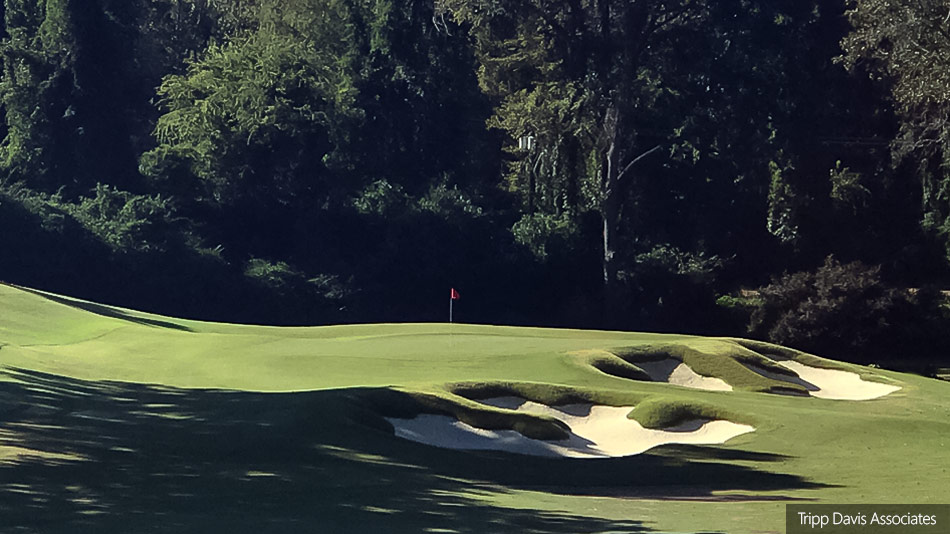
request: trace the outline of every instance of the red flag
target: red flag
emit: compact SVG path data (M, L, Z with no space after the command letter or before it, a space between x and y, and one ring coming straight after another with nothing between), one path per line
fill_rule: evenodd
M459 300L460 296L458 292L453 288L451 288L450 293L450 299L453 300Z

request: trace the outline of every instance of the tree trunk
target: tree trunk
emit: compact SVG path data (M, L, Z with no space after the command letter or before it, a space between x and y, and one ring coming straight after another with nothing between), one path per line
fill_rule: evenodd
M616 254L616 239L620 217L620 202L616 192L610 192L604 197L602 210L603 234L603 279L605 287L612 288L617 282L619 269Z
M618 109L613 105L608 108L605 118L606 149L601 167L601 207L603 247L602 265L603 269L603 309L605 322L608 326L616 324L616 317L619 309L618 274L619 268L617 258L617 235L620 219L621 197L620 192L618 155Z
M615 172L615 165L611 165L610 158L608 155L604 178L607 184L603 191L601 214L603 225L603 279L605 286L611 286L616 282L618 270L616 259L616 238L620 217L620 201Z
M633 179L634 168L642 160L660 149L660 144L633 157L631 151L620 148L623 133L620 123L620 115L616 105L610 105L606 113L604 122L605 134L605 149L600 171L601 199L600 209L603 226L603 306L605 322L608 326L619 326L618 316L621 310L620 302L622 297L618 278L619 268L619 259L617 258L618 234L620 226L624 184Z

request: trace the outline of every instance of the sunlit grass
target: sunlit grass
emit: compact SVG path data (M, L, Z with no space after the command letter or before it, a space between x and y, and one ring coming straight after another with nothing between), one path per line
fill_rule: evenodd
M28 514L15 484L56 497L54 488L94 481L95 491L55 513L44 503L55 531L67 532L83 521L96 521L97 531L121 532L151 524L137 509L168 509L180 532L219 526L204 511L188 509L183 498L151 497L153 484L214 508L242 502L257 518L228 528L253 531L269 512L259 505L266 502L283 517L299 517L330 530L364 528L404 533L439 528L460 532L502 531L587 532L615 529L781 531L785 515L775 502L694 502L689 499L813 499L819 502L945 502L950 450L950 384L917 376L839 363L760 342L673 335L449 324L396 324L282 328L197 322L148 314L0 286L0 423L0 454L9 460L0 485L0 512L13 524L37 531L35 514ZM546 404L592 403L635 407L630 416L649 428L661 428L692 418L725 418L757 428L718 447L663 447L637 457L602 460L535 459L500 453L469 453L437 449L395 438L383 416L410 417L423 412L447 414L481 428L515 429L538 439L564 436L564 425L548 418L500 409L478 401L494 396L516 396ZM900 385L902 389L878 400L854 402L766 394L779 382L749 370L749 364L786 373L773 359L793 358L809 365L852 370L866 378ZM677 358L702 375L721 378L736 388L732 392L696 390L649 381L636 362L661 358ZM46 463L22 450L46 451ZM445 512L453 507L477 512Z

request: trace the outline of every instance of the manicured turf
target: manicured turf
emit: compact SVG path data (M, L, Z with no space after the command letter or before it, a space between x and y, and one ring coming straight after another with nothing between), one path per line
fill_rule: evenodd
M670 335L443 324L354 325L307 328L282 328L205 323L150 315L0 284L0 532L202 532L215 531L260 532L783 532L785 502L802 499L833 503L950 502L950 384L912 375L855 367L755 342ZM666 446L635 457L593 460L537 458L494 452L475 453L438 449L395 438L383 415L407 417L423 411L449 413L480 427L515 429L539 437L555 437L565 429L558 422L484 406L477 399L511 394L550 404L584 401L636 407L631 416L649 426L664 426L692 415L716 416L755 426L757 430L718 447ZM748 370L747 363L773 368L772 357L794 358L809 364L858 371L866 378L900 385L902 390L872 401L838 401L770 394L776 382ZM732 392L701 391L646 381L636 362L663 357L679 358L700 374L723 378L737 389Z

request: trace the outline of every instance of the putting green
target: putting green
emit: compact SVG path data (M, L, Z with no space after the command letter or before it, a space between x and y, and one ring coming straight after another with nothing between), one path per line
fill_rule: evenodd
M168 318L0 284L0 515L11 530L55 532L156 530L174 532L236 531L527 532L783 532L785 503L803 500L831 503L949 502L950 384L916 376L834 362L762 343L690 336L449 324L394 324L285 328L220 324ZM481 428L513 429L534 437L558 437L556 420L483 405L478 399L512 394L547 405L578 401L634 408L631 416L647 427L671 426L685 417L724 418L756 429L717 446L662 446L636 456L599 459L537 458L502 452L439 449L395 437L385 417L411 417L423 412L451 415ZM873 400L835 400L775 393L811 394L781 362L789 359L798 370L804 365L857 373L865 381L901 388ZM649 381L648 363L672 359L682 362L692 373L729 383L733 391L713 391ZM755 372L756 365L778 375Z

